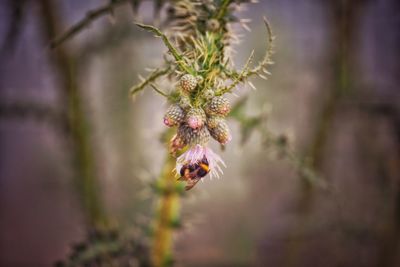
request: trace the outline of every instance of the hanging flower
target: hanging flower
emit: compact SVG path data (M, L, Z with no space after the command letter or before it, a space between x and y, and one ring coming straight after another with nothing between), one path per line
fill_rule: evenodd
M223 174L222 168L221 170L220 164L226 167L225 163L219 155L212 151L212 149L206 146L199 145L195 145L180 156L177 159L176 169L179 174L181 169L185 164L199 164L204 158L207 160L210 171L210 178L216 177L219 178L219 174Z
M176 171L180 176L179 180L185 181L188 183L186 189L187 190L191 189L198 181L209 173L210 173L210 178L216 177L219 178L220 174L223 174L223 170L221 169L220 165L226 166L224 162L220 156L211 150L211 148L197 144L178 157L176 163Z
M252 85L248 80L251 76L257 75L262 78L267 78L260 73L269 74L267 67L273 63L270 58L272 54L272 32L266 19L265 23L268 34L268 45L265 55L257 65L251 66L255 56L252 52L241 70L236 70L228 53L233 35L230 25L234 21L226 20L224 16L230 14L241 2L249 2L250 0L240 1L203 1L201 5L194 1L185 1L174 4L174 11L169 14L172 23L172 30L167 35L154 26L136 23L140 27L161 38L168 49L169 57L165 57L165 67L156 69L143 81L131 89L132 95L142 90L149 84L158 93L167 99L172 105L167 111L163 119L164 124L169 127L177 127L176 133L170 142L169 148L172 155L176 155L180 150L189 149L176 159L176 171L180 176L179 180L185 181L187 191L191 188L202 178L210 173L210 178L219 177L222 172L221 165L225 166L223 160L207 146L211 138L225 146L233 139L226 118L231 110L231 105L225 94L231 93L241 83ZM166 76L176 81L176 85L168 94L158 89L155 83L158 77Z
M219 177L223 172L220 165L226 166L220 156L215 153L207 146L211 136L217 141L223 145L230 141L231 137L228 126L222 117L211 117L207 118L205 111L201 107L185 109L179 103L171 106L167 111L164 117L164 122L168 127L177 126L177 132L171 140L169 148L172 155L174 155L188 145L188 150L176 159L176 173L180 175L178 180L186 182L186 191L195 186L199 180L210 173L210 178ZM181 118L185 118L184 122Z

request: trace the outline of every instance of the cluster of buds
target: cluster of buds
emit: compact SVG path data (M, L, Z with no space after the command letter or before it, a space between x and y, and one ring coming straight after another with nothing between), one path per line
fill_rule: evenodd
M190 104L190 98L186 96L195 91L198 84L201 78L197 78L190 74L186 74L180 78L179 85L182 96L180 101L171 105L168 109L164 117L164 124L169 127L177 126L179 130L171 142L171 151L175 152L187 145L192 146L197 144L204 145L208 143L210 136L223 145L227 144L231 139L230 131L225 119L230 110L230 104L228 100L221 96L214 96L212 88L205 90L206 96L204 97L205 101L202 107L195 107Z
M202 79L189 74L185 74L180 78L178 86L181 95L180 100L170 106L166 112L164 119L164 124L169 127L177 127L177 131L170 143L170 152L174 154L188 145L189 149L177 159L177 173L181 173L181 178L188 182L188 188L190 188L201 178L209 172L211 177L216 176L217 178L222 171L218 164L224 164L221 158L207 147L207 145L211 137L224 146L232 139L229 128L225 119L231 109L229 101L225 98L221 96L215 96L214 90L210 89L200 90L200 86ZM198 93L203 90L202 95L203 101L199 104L195 105L191 103L191 95Z
M225 119L231 109L229 101L223 95L231 92L241 83L247 83L253 87L248 78L254 75L267 79L261 73L269 74L266 67L271 64L272 46L273 36L268 21L264 19L268 34L268 46L264 57L257 65L252 67L253 53L249 57L241 71L234 69L229 53L231 40L237 40L230 27L233 22L240 22L244 28L249 28L245 24L248 20L239 19L233 13L243 3L254 2L250 0L230 1L201 1L184 0L180 1L172 1L167 16L169 30L167 35L152 25L136 23L139 27L148 31L161 38L173 60L165 56L165 68L155 70L143 81L131 89L132 94L143 90L147 85L151 85L160 94L173 102L164 116L164 124L169 127L176 127L177 131L170 143L170 151L173 155L187 147L186 151L177 158L176 170L182 180L186 181L189 189L210 172L210 176L218 176L222 171L218 164L224 164L221 158L208 147L208 143L211 137L222 145L226 145L232 138L229 128ZM159 90L153 84L161 76L179 77L178 85L169 95Z

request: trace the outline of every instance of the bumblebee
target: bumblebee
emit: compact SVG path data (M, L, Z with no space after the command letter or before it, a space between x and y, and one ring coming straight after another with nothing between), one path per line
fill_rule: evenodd
M205 157L200 161L201 162L189 164L191 163L186 164L181 167L180 172L181 177L178 180L187 182L187 185L185 186L185 190L189 190L195 186L200 179L204 177L208 174L210 170L208 161Z

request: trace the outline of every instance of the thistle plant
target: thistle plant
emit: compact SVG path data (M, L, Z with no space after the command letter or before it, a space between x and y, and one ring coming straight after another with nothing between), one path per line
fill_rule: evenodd
M242 3L252 1L213 0L193 1L192 0L171 1L167 17L168 31L164 32L154 26L136 23L141 28L161 38L168 50L164 58L164 66L155 70L145 79L131 89L131 94L134 95L149 86L169 101L170 105L165 114L163 121L167 127L175 127L176 131L169 143L169 150L172 155L177 156L175 169L180 181L186 182L185 190L189 190L200 180L209 173L211 178L218 177L223 173L222 166L227 167L221 157L211 150L208 144L211 138L224 146L233 139L226 119L231 109L231 104L225 95L232 94L239 84L247 84L254 87L247 79L255 75L266 80L267 66L272 64L271 57L274 38L268 21L264 18L267 31L267 47L264 58L257 64L253 64L254 56L252 51L242 70L238 70L233 67L231 55L231 42L237 38L231 29L231 24L238 22L246 27L247 20L241 20L235 17L235 12ZM161 76L167 76L176 84L168 93L162 92L155 83Z
M168 129L165 134L168 151L160 176L153 184L154 191L159 196L150 233L152 240L149 250L148 261L139 261L142 267L151 261L151 266L170 266L173 262L173 230L183 224L180 221L180 199L183 192L192 188L205 176L218 177L223 173L222 167L226 167L222 158L209 148L209 141L213 139L224 147L233 139L226 119L232 110L231 105L226 96L233 93L240 84L255 87L248 79L254 75L264 79L270 74L267 69L272 62L271 58L274 38L268 21L264 18L267 34L265 55L258 63L254 63L254 52L250 53L249 57L241 69L235 69L231 55L233 50L231 45L239 39L232 30L232 23L238 23L248 30L247 21L236 17L236 12L242 4L254 2L250 0L154 0L156 13L165 7L167 11L166 26L163 30L151 25L136 23L136 25L160 38L167 48L163 65L151 72L149 76L130 89L132 97L146 88L151 88L167 100L170 104L163 118L163 122ZM118 5L129 2L135 12L142 1L114 0L108 4L92 11L82 20L51 42L53 48L79 32L93 20L103 15L113 15L113 9ZM77 266L90 255L103 255L114 260L121 260L118 255L114 255L114 251L125 251L124 240L106 241L109 246L90 244L89 249L77 252L68 266ZM157 81L162 77L167 77L171 82L172 88L166 92L158 88ZM239 116L244 125L249 125L243 116ZM135 237L133 243L140 244ZM232 113L239 114L233 110Z

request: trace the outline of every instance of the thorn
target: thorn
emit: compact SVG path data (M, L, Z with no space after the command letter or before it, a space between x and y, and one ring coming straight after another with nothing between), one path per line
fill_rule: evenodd
M268 70L264 68L263 71L265 74L270 75L272 74L268 71Z
M257 73L257 75L262 79L267 80L269 79L265 76L261 74Z
M251 32L251 31L250 27L246 24L245 23L241 23L241 26L246 30L249 32Z
M240 20L241 22L245 23L249 23L253 20L248 18L244 18Z
M249 86L254 90L258 90L257 89L252 82L248 81Z

